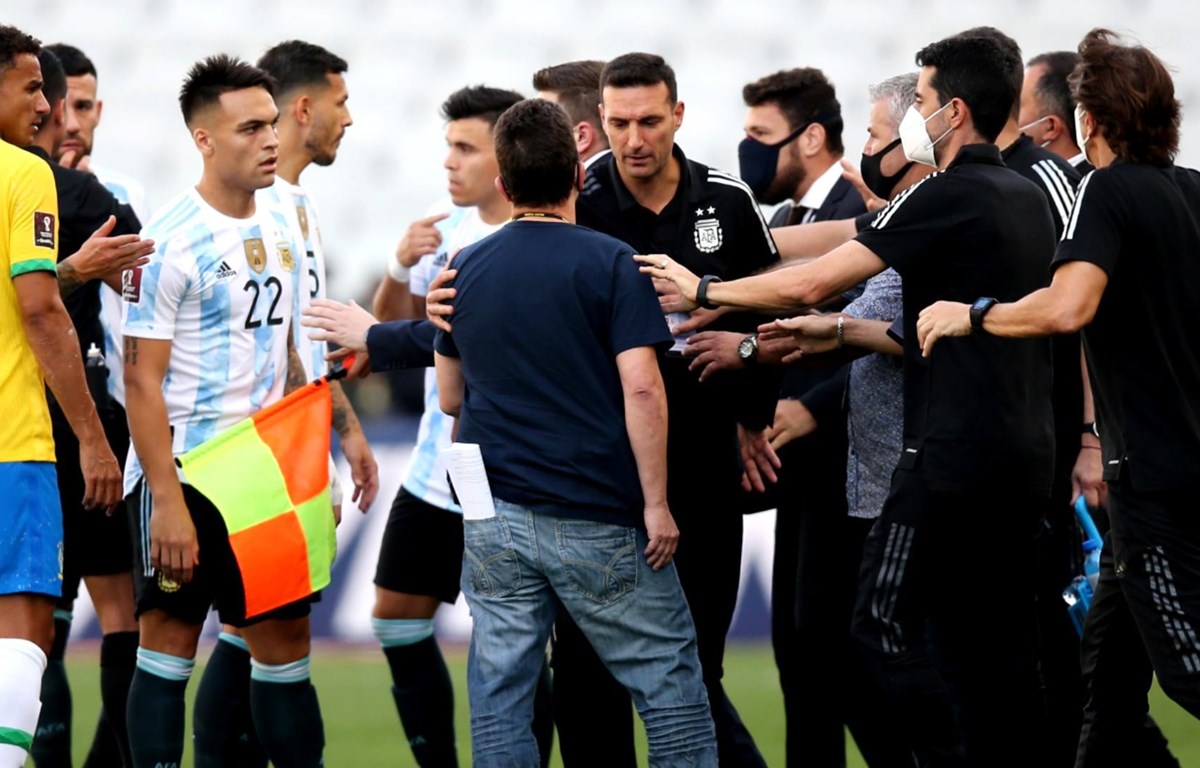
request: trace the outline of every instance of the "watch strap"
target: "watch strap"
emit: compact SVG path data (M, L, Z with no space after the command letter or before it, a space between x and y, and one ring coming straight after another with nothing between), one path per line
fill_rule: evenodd
M697 291L696 300L699 306L706 309L717 309L716 305L709 303L707 295L709 285L714 282L722 282L720 277L713 275L706 275L701 278Z

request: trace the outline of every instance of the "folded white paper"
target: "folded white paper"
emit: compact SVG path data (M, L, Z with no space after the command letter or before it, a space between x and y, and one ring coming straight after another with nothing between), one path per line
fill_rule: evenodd
M464 519L473 520L492 518L496 513L479 444L455 443L441 453L456 495L463 510Z

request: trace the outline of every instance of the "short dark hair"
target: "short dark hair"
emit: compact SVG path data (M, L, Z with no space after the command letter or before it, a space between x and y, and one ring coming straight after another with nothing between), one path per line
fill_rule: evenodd
M600 93L597 87L588 88L572 87L561 90L557 94L557 102L567 113L573 125L586 122L593 126L597 131L602 131L599 113Z
M519 102L503 113L495 125L494 134L495 151L501 180L513 203L520 206L551 206L560 204L569 198L577 180L578 155L567 114L558 105L542 99L532 99Z
M971 28L960 33L956 37L978 37L991 40L997 44L1013 61L1008 74L1015 88L1015 94L1010 114L1012 118L1016 119L1019 113L1020 101L1020 94L1023 83L1023 76L1022 53L1019 45L1014 39L995 27L983 26Z
M773 73L743 87L743 98L748 108L775 103L787 120L791 132L811 123L820 123L825 129L825 145L827 150L840 156L844 151L842 136L844 125L834 87L821 70L814 68L796 68Z
M961 99L970 110L975 128L984 139L993 142L1008 120L1019 94L1020 86L1011 76L1015 66L1021 67L1021 59L990 38L977 36L965 37L956 35L933 43L920 50L915 56L917 66L936 68L930 82L943 106L955 97Z
M673 104L678 101L677 83L674 71L660 55L646 53L629 53L617 57L609 62L602 71L600 81L601 94L606 87L625 88L665 84L668 91L669 101Z
M276 83L275 92L282 97L296 88L306 86L322 86L327 84L327 75L340 75L348 71L348 62L319 45L297 40L289 40L273 46L260 57L256 66L273 77Z
M1079 140L1075 134L1074 115L1074 104L1068 79L1079 62L1079 55L1072 51L1057 51L1040 54L1029 60L1027 64L1029 68L1040 66L1046 68L1035 86L1035 93L1041 107L1046 113L1059 117L1066 125L1073 143Z
M598 91L602 72L606 63L598 60L580 60L550 66L539 70L533 75L532 84L533 90L559 93L572 88L590 88Z
M198 110L219 102L221 95L228 92L258 87L274 95L274 79L264 71L238 58L223 53L202 59L190 69L181 89L179 99L185 123L190 126L192 118Z
M63 66L55 54L47 48L43 48L38 54L38 58L41 69L43 82L42 93L52 109L58 101L65 99L67 91L66 77Z
M66 77L75 77L89 75L98 77L94 63L77 47L62 42L45 46L57 56L64 70Z
M11 66L17 56L24 54L31 54L36 56L41 50L41 44L39 40L23 32L15 27L6 25L0 25L0 72Z
M1088 32L1078 47L1080 62L1069 80L1075 98L1103 131L1104 138L1117 157L1125 161L1158 164L1171 164L1178 151L1181 117L1181 107L1168 69L1154 53L1140 45L1121 45L1115 32L1098 28Z
M481 85L461 88L451 94L441 106L441 115L447 122L478 117L494 127L499 117L508 109L525 98L518 92Z

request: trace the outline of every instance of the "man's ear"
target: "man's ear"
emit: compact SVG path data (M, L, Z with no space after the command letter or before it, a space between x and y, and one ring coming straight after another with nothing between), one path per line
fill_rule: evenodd
M512 199L508 192L508 191L501 176L497 176L494 181L495 187L497 190L504 198L507 202L511 203Z
M103 106L104 102L101 100L97 100L95 105L96 119L96 125L98 126L100 122L102 116Z
M208 132L205 128L197 127L192 132L194 142L204 157L211 157L215 149Z
M1066 133L1067 129L1066 122L1056 115L1051 115L1046 118L1048 126L1044 134L1045 140L1053 142Z
M801 153L804 157L811 157L817 154L825 147L826 141L826 134L825 127L819 123L813 123L799 136Z
M50 113L49 119L58 127L64 127L66 122L66 99L60 99Z
M595 130L590 123L584 121L579 123L575 126L577 151L581 156L585 154L595 141Z
M685 109L685 105L683 101L677 101L673 110L674 121L676 130L680 129L682 125Z
M311 122L312 116L312 102L310 97L306 94L302 94L295 98L291 105L289 110L297 124L301 126L307 126Z

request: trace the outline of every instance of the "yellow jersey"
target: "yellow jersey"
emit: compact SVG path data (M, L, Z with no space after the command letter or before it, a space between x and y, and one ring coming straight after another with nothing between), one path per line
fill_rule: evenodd
M58 225L57 193L51 169L45 161L26 151L0 140L0 415L0 462L55 461L55 453L42 373L26 336L14 284L22 275L36 271L56 272Z

